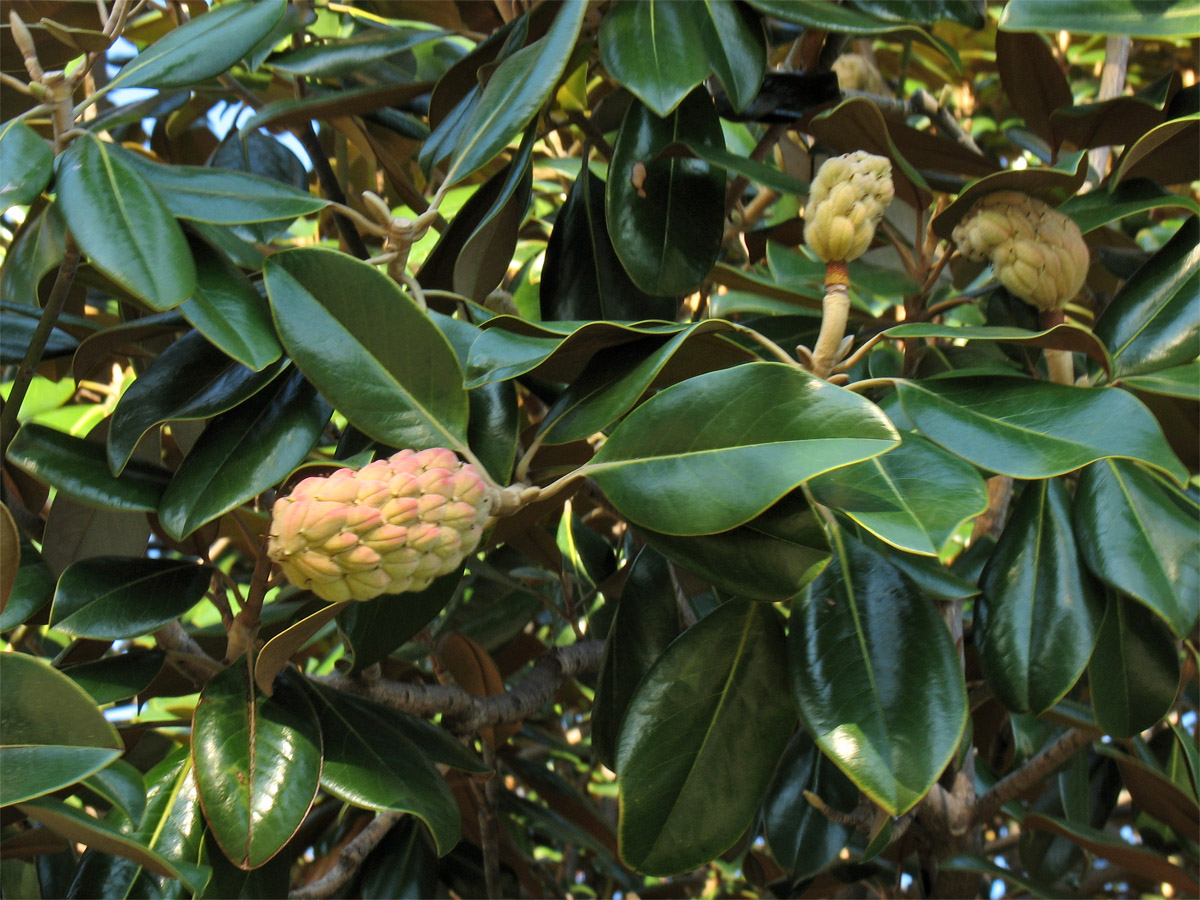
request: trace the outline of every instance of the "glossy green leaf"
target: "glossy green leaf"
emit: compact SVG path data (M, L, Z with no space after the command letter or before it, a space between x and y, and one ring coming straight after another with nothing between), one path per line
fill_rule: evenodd
M279 374L286 362L282 362L263 372L256 372L234 361L212 345L198 332L189 332L166 349L133 383L122 395L112 416L108 434L107 451L110 470L119 475L129 460L142 436L154 426L170 421L206 419L231 409L264 387Z
M1200 542L1197 529L1198 511L1195 500L1167 485L1142 468L1123 460L1098 461L1085 469L1079 480L1072 511L1075 532L1089 569L1101 580L1139 600L1163 619L1180 638L1186 636L1195 625L1200 611Z
M1010 0L1001 15L999 27L1007 31L1071 31L1089 34L1114 34L1134 37L1175 39L1200 36L1200 27L1197 23L1197 10L1193 3L1144 3L1137 0L1110 0L1101 6L1084 0L1057 0L1052 5L1036 0Z
M176 865L196 864L206 856L203 840L205 825L198 799L188 747L182 746L171 751L145 775L144 814L133 822L117 819L123 830L141 844ZM137 861L90 851L82 857L73 882L73 896L120 897L153 897L162 900L184 900L193 894L179 881L156 874ZM208 877L208 866L196 866L201 877Z
M647 318L674 319L677 304L675 298L653 296L637 288L623 267L613 247L604 213L605 184L588 167L584 167L557 213L546 251L539 290L541 315L544 320L633 320Z
M107 656L97 660L65 666L62 671L91 695L97 704L102 705L130 698L144 691L160 673L167 655L162 650L134 647L115 656Z
M678 603L668 561L653 547L640 550L631 566L622 590L622 598L612 619L599 672L591 721L592 746L599 760L610 768L614 768L621 721L641 679L681 630Z
M764 805L765 834L773 856L795 881L810 878L827 867L847 844L852 833L852 826L830 819L803 795L809 791L832 809L846 813L858 807L859 790L822 752L806 729L801 728L794 735L785 751Z
M55 585L55 581L41 555L31 542L22 539L20 547L20 564L16 572L10 597L0 612L0 632L6 631L26 621L51 601Z
M290 75L311 78L337 78L354 75L367 67L425 43L446 37L450 32L439 30L420 30L405 28L396 30L360 32L349 38L336 38L276 55L270 59L270 68Z
M1086 354L1109 372L1112 368L1112 362L1103 343L1091 331L1069 324L1059 324L1049 329L1037 332L1010 326L953 326L941 324L909 323L887 329L885 333L888 337L897 339L938 338L954 341L970 341L974 340L1001 341L1042 348L1058 349Z
M423 628L430 623L452 598L462 579L462 572L458 571L438 578L422 592L382 595L367 603L354 603L341 613L340 626L350 644L353 660L352 672L359 672L382 660L412 638Z
M1113 357L1116 377L1146 374L1191 362L1195 359L1200 333L1200 217L1191 216L1168 243L1134 273L1096 322L1095 333L1108 347Z
M1175 700L1180 680L1179 650L1170 632L1160 619L1143 606L1112 592L1109 597L1106 612L1088 671L1088 680L1097 721L1111 737L1129 738L1150 727L1168 713Z
M3 331L0 335L0 365L18 365L22 363L38 326L40 316L33 307L28 307L5 304L3 310L5 318ZM79 346L79 341L66 331L56 326L49 332L41 357L46 360L72 355Z
M122 759L118 759L82 781L83 786L101 797L132 822L140 822L144 813L146 804L146 787L141 773L129 763Z
M202 166L168 165L152 161L133 151L118 150L123 160L140 173L159 194L172 214L179 218L224 225L294 219L324 209L329 201L270 178L245 172Z
M1122 386L1141 392L1179 398L1200 403L1200 360L1182 365L1160 370L1144 375L1125 376L1121 378Z
M873 801L893 816L903 814L926 794L955 753L967 721L967 698L958 652L936 608L896 566L838 529L833 530L836 558L794 607L789 626L788 647L792 691L806 726L821 749Z
M718 254L723 233L725 172L697 159L682 157L656 158L663 149L680 140L721 147L725 141L708 91L697 89L681 102L670 115L662 119L640 102L631 104L615 140L606 189L605 213L613 246L629 277L640 290L653 295L677 295L693 291L712 269ZM658 4L669 8L678 4Z
M579 375L593 355L603 349L637 341L650 336L671 336L687 329L688 325L653 321L628 323L600 321L592 322L534 322L510 316L498 316L485 322L482 332L470 348L467 387L474 388L489 382L506 380L529 374L551 381L572 381Z
M605 68L618 83L626 88L658 117L667 117L689 93L707 77L710 71L708 55L696 51L704 44L700 18L706 18L710 5L702 7L660 0L619 0L604 18L599 35L601 59Z
M235 64L272 30L283 14L286 4L283 0L244 1L222 4L174 29L142 51L123 67L106 86L107 91L116 88L151 87L158 88L189 87L224 72Z
M11 443L7 456L9 461L32 476L83 502L105 509L132 511L154 511L170 477L165 470L136 460L125 466L120 476L113 476L109 468L105 448L102 444L74 437L35 423L23 425Z
M250 173L291 187L301 194L307 194L309 176L303 163L291 149L265 131L254 130L249 122L243 122L240 130L231 129L208 159L208 165L219 169ZM223 229L192 220L192 229L203 235L213 244L222 248L240 267L256 269L261 268L263 260L261 253L256 263L232 253L232 246L224 246L214 235L226 235L258 244L266 244L287 230L289 221L281 220L236 225ZM276 105L272 102L251 118L257 118ZM314 103L314 97L290 102L301 103ZM242 246L243 253L253 252L253 247ZM338 96L342 97L351 92L339 92Z
M1192 198L1171 193L1158 184L1147 179L1134 179L1122 183L1110 191L1093 191L1073 197L1063 204L1059 211L1069 216L1085 234L1107 224L1138 213L1156 209L1173 208L1182 209L1200 216L1200 205Z
M1052 887L1039 886L1030 879L979 856L967 854L958 854L948 859L939 861L939 871L961 871L978 872L1003 881L1006 886L1011 884L1032 895L1047 900L1057 900L1057 894Z
M904 551L935 557L966 520L983 512L988 506L987 486L974 467L917 435L908 434L894 451L864 462L840 468L814 478L809 484L814 497L821 504L843 512L881 539Z
M1100 459L1114 457L1140 460L1164 472L1183 484L1188 472L1171 451L1153 414L1127 392L1105 388L1083 388L1025 379L988 376L896 383L904 412L922 434L953 453L989 471L1027 479L1046 478L1072 471ZM1112 422L1121 422L1121 429L1111 428Z
M339 799L369 809L411 812L427 825L437 844L439 855L445 855L458 842L461 826L459 811L448 784L416 746L370 707L331 691L318 688L313 693L324 741L324 762L321 779L322 786Z
M158 311L172 308L186 300L196 285L196 272L188 245L177 222L153 187L114 147L86 134L76 138L56 160L58 201L67 224L79 247L99 271Z
M463 743L460 737L424 719L360 697L346 697L333 691L328 691L329 696L336 696L338 703L346 702L378 719L388 728L402 735L423 754L429 762L474 774L486 774L496 771L484 763L471 747Z
M975 607L975 638L985 679L995 695L1009 710L1037 715L1052 707L1073 687L1092 656L1104 611L1104 602L1086 570L1071 528L1069 500L1063 481L1054 479L1026 483L979 581L984 592Z
M330 407L300 372L294 370L282 376L232 410L212 420L174 474L161 499L157 512L162 526L168 534L179 540L209 521L241 505L282 480L303 461L319 438L332 413Z
M781 171L773 166L727 150L724 147L701 142L694 139L688 139L664 150L664 154L673 153L676 147L682 147L691 155L707 162L714 167L723 168L783 194L808 194L809 182L798 179Z
M639 529L638 533L653 547L718 588L747 599L771 602L786 600L796 595L824 569L830 558L830 551L821 520L812 510L800 491L793 491L748 522L728 531L708 535L678 536Z
M0 211L15 205L28 205L45 189L53 173L53 152L48 142L20 119L12 119L0 127L0 204Z
M986 23L986 9L984 0L854 0L848 5L882 19L899 22L920 22L930 24L945 20L953 21L972 29L983 29Z
M615 506L634 523L668 534L696 535L723 532L749 521L806 480L831 469L869 459L896 447L899 436L886 417L869 401L815 378L797 367L776 363L752 363L701 375L666 389L636 409L621 423L586 468Z
M197 284L191 297L180 306L179 310L187 320L227 355L256 371L262 371L280 358L282 349L275 334L267 302L228 257L203 241L193 241L191 245L197 270Z
M434 446L465 448L468 405L458 361L446 338L414 301L383 273L345 254L323 249L302 248L272 255L263 268L277 331L290 357L331 404L363 432L389 446L419 449Z
M710 319L695 324L674 335L664 343L653 338L601 351L594 356L580 376L560 397L543 419L542 441L547 445L585 439L620 418L653 388L676 382L691 375L748 361L752 354L718 336L734 332L735 326L722 320Z
M365 897L419 898L436 896L439 885L438 860L423 826L414 817L402 820L384 836L376 851L364 861L362 868L361 889Z
M69 785L99 770L122 754L124 746L116 730L104 717L88 694L61 672L31 656L16 652L0 653L0 680L4 685L4 702L0 717L0 805L19 803ZM48 708L56 711L54 716L45 715Z
M266 863L292 838L316 797L321 775L322 739L315 712L302 691L281 679L271 699L256 693L246 659L241 658L205 684L193 718L192 757L201 806L213 834L228 859L242 869L254 869Z
M154 631L184 614L204 596L213 574L212 569L188 559L93 557L73 562L60 577L50 615L50 627L73 636L112 640L129 639Z
M58 266L64 256L66 225L58 203L46 203L39 208L35 205L18 231L12 243L7 249L0 275L0 296L9 303L28 306L37 312L40 308L37 288L43 277ZM13 323L10 319L0 337L0 341L7 347L9 338L6 333ZM28 346L27 340L16 347Z
M32 819L71 841L98 850L131 859L158 875L178 879L194 892L202 891L208 879L209 872L207 868L183 862L172 862L128 835L124 834L106 821L94 818L83 811L54 798L42 798L21 804L18 808Z
M554 20L545 35L504 59L491 75L463 128L443 183L451 185L474 173L499 153L513 137L521 132L539 111L564 71L581 28L587 6L585 0L564 0L556 12Z
M670 876L693 870L727 850L751 823L794 726L796 712L786 692L786 644L780 618L771 606L732 599L682 634L667 649L641 681L630 702L621 727L616 757L621 803L619 834L621 858L633 869L647 875Z

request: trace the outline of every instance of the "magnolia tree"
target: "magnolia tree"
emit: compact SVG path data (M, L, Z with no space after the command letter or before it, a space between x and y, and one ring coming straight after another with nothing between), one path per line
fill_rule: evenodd
M1197 411L1200 400L1200 222L1194 3L939 0L599 2L7 1L2 53L3 517L0 883L5 897L1192 896L1197 895Z

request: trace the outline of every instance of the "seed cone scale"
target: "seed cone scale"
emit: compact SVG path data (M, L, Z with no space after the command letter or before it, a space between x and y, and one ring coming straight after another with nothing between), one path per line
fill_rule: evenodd
M809 203L806 208L804 234L806 242L822 262L852 261L866 251L873 240L875 230L894 194L890 161L884 157L858 151L830 159L822 165L810 187Z
M1041 201L1020 192L1001 191L987 195L974 204L953 232L953 238L963 256L977 262L992 262L997 278L1010 292L1045 311L1061 310L1079 291L1085 281L1090 260L1087 246L1077 225L1069 218Z
M373 462L358 470L343 468L327 476L306 478L273 506L267 554L279 564L289 582L330 602L365 601L383 594L425 590L435 578L453 572L478 546L498 495L471 464L461 462L452 450L437 448L419 451L403 450L389 458Z

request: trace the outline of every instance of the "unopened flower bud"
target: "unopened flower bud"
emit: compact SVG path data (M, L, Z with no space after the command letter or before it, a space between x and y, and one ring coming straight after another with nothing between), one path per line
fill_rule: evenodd
M875 230L894 194L890 163L886 158L861 151L829 159L822 165L810 187L810 194L805 216L805 240L823 262L850 261L863 254L870 246Z

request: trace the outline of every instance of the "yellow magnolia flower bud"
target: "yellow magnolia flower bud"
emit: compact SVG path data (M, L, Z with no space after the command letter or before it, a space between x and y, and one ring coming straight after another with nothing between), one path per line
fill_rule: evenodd
M858 257L870 246L875 230L894 194L890 163L886 158L857 151L853 153L829 159L822 165L810 187L810 194L805 216L805 240L823 262L849 261Z
M840 89L846 90L860 90L877 94L890 94L889 89L882 75L876 66L864 56L854 53L847 53L837 57L831 68L837 76Z

